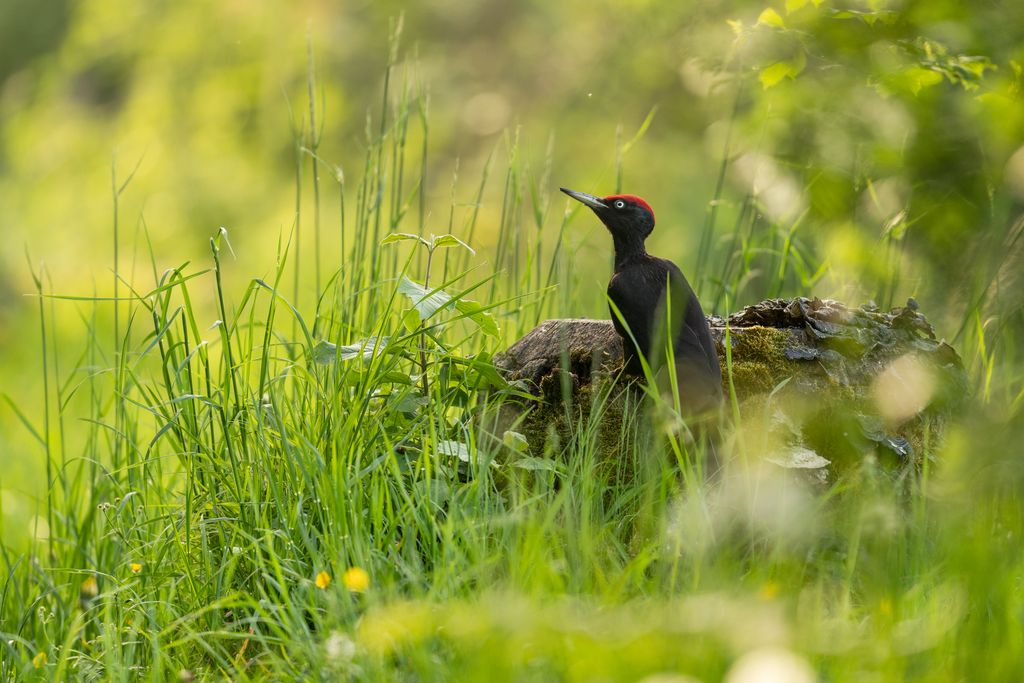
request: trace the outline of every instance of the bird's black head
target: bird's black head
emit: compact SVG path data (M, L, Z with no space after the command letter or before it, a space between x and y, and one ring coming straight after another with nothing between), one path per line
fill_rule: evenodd
M655 218L652 208L641 198L634 195L611 195L604 198L564 188L559 188L566 194L591 208L612 234L614 239L632 243L638 240L641 244L654 230Z

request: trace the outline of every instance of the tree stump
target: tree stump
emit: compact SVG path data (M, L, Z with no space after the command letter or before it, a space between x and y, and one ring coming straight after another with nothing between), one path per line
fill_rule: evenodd
M956 350L938 338L914 301L885 313L870 304L854 308L832 300L798 298L766 300L725 318L708 317L723 371L726 396L734 392L745 429L752 430L767 444L764 457L784 468L803 470L822 482L871 456L896 469L919 465L939 436L946 418L966 393L966 375ZM491 425L491 433L499 439L511 424L525 438L532 452L542 450L554 431L565 428L567 399L585 416L593 389L609 382L621 384L622 344L609 320L559 319L544 322L494 359L507 378L540 399L504 408ZM614 444L622 411L608 410L600 428Z

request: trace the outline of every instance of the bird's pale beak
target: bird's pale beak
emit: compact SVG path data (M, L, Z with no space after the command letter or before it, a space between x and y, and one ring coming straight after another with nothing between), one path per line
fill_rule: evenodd
M575 199L594 210L603 209L607 209L608 207L602 199L593 195L565 188L559 188L562 192Z

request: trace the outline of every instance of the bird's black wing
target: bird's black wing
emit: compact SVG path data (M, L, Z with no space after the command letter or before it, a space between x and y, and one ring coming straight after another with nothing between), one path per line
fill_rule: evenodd
M669 280L671 312L670 318L673 329L674 350L678 364L683 358L693 367L694 371L705 374L716 382L721 382L721 372L718 357L702 307L694 291L678 267L670 261L664 261Z

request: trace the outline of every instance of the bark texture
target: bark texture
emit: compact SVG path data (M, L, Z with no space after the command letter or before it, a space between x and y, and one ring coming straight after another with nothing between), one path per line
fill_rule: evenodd
M783 467L805 470L815 478L823 481L839 470L873 456L894 467L917 465L966 391L965 373L957 351L939 338L914 301L885 313L870 305L851 307L832 300L799 298L766 300L725 318L708 317L722 366L727 397L730 378L747 428L756 429L769 445L764 456ZM542 399L510 410L493 425L498 430L513 423L523 432L533 451L542 450L565 424L565 401L586 412L593 393L600 386L621 381L622 344L610 321L579 319L547 320L494 359L507 378ZM621 410L607 410L601 430L610 442L619 443Z

